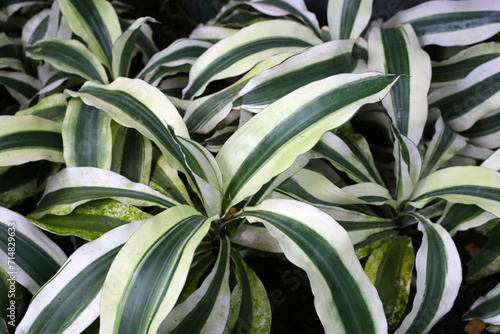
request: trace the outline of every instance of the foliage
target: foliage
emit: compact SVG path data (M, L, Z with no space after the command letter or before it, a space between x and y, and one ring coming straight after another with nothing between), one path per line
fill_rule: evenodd
M133 10L122 3L99 0L15 1L3 7L0 19L15 26L19 16L30 16L23 26L0 34L0 83L10 95L0 115L0 247L3 291L11 288L9 274L33 296L28 308L15 310L16 333L237 333L270 333L272 307L263 284L245 259L245 255L282 256L306 272L314 298L315 309L326 333L427 333L452 308L461 287L499 272L500 162L500 112L499 47L494 37L500 29L498 1L432 1L401 12L384 22L372 21L372 1L328 1L328 27L321 27L301 0L229 1L212 20L158 51L148 24L159 24L148 16L129 21L118 16ZM477 228L490 237L480 253L464 264L453 238L456 232ZM478 318L493 326L499 325L498 286L474 303L463 319ZM13 296L2 293L2 305L12 304ZM69 251L58 240L71 242Z

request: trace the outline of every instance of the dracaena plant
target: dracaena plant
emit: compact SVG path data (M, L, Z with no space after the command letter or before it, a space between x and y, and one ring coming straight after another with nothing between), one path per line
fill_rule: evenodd
M462 283L462 262L452 237L455 232L481 226L491 239L468 266L467 281L471 282L496 272L498 240L495 217L499 217L500 181L495 109L500 109L496 43L480 43L498 32L498 3L489 1L445 1L428 3L403 12L385 22L370 22L372 1L329 1L328 28L320 29L315 18L300 1L230 1L211 22L153 55L135 79L126 78L136 34L146 18L139 19L121 34L114 9L104 0L59 1L52 7L59 22L59 7L77 40L40 39L26 47L27 55L82 78L62 94L53 94L14 116L0 116L2 178L7 181L1 209L1 267L34 296L16 331L20 333L73 333L98 331L102 333L209 333L270 332L271 306L264 286L242 256L249 249L281 254L307 273L319 318L326 333L427 333L452 307ZM479 318L494 325L498 320L498 287L472 305L464 319ZM429 44L471 46L445 60L433 62L423 47ZM79 237L69 258L41 229L58 235ZM37 205L26 217L8 208L43 190ZM41 184L30 174L29 183L12 178L17 173L54 174ZM15 226L15 255L9 248L10 227ZM59 106L60 123L51 118L53 105ZM417 290L406 312L412 280ZM31 161L50 161L50 168Z

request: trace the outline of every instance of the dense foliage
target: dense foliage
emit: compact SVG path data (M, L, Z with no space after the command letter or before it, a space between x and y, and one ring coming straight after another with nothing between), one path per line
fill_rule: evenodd
M158 51L150 27L161 24L150 16L129 20L135 9L123 3L98 0L10 1L0 11L4 32L0 33L0 84L9 95L1 100L0 123L0 298L1 332L35 333L270 333L273 303L257 274L247 263L247 257L288 260L307 274L317 315L326 333L427 333L451 310L461 289L500 271L500 44L495 41L500 28L500 0L432 1L400 12L388 20L372 20L372 1L329 0L327 12L328 26L322 27L301 0L228 1L212 19ZM500 331L500 283L469 307L462 320L479 319L491 332ZM460 255L453 236L474 228L488 239L471 261Z

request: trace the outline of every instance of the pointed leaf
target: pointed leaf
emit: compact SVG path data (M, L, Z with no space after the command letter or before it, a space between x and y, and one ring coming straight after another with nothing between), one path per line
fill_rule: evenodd
M11 96L15 99L21 104L26 102L33 98L38 92L42 86L41 81L27 74L19 72L0 71L0 85L3 85L7 90Z
M227 141L216 158L222 173L224 196L223 211L232 203L238 203L246 197L255 193L274 176L285 170L295 161L296 157L311 149L326 131L340 126L349 120L361 105L379 100L385 95L396 78L373 73L365 74L342 74L314 82L296 90L272 104L249 121Z
M78 75L88 80L100 83L108 83L106 72L104 68L96 56L87 49L81 42L74 40L64 41L51 38L46 38L26 48L29 57L33 59L46 61L55 68L62 71Z
M460 134L470 139L469 141L470 143L481 147L493 149L500 147L500 109L486 115L475 123L472 127L465 131Z
M300 24L292 21L276 20L257 22L247 27L217 43L197 59L190 72L190 82L184 90L184 95L188 99L201 95L210 81L236 76L249 70L259 61L282 52L296 50L317 44L321 42L311 30Z
M32 107L18 111L16 114L17 116L28 115L32 115L44 118L55 122L62 123L64 118L67 106L66 98L64 98L63 94L54 94L40 100L37 104Z
M58 4L72 31L86 42L89 47L103 64L110 68L112 60L112 46L121 34L121 30L117 15L114 9L110 3L104 0L58 0Z
M463 316L463 319L466 320L477 318L487 323L491 324L500 325L500 308L498 307L500 300L500 284L498 284L484 296L477 299L470 308L468 312Z

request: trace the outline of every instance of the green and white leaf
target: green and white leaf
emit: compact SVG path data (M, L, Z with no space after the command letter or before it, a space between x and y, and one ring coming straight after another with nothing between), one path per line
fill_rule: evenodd
M500 309L498 306L500 298L500 284L497 284L494 288L489 291L486 295L479 298L474 302L466 314L464 314L463 319L466 320L477 318L489 324L500 325Z
M240 30L221 26L203 25L199 25L193 29L189 36L189 39L207 41L205 42L215 43L220 40L224 39L239 31Z
M457 232L480 226L497 217L491 213L486 211L475 205L471 204L467 205L465 204L447 203L445 211L437 223L441 224L452 236Z
M11 96L20 104L27 102L35 96L42 87L42 82L39 80L27 74L21 72L1 71L0 69L0 85L3 85Z
M497 225L491 230L487 234L489 238L482 247L479 253L470 260L467 264L467 270L466 281L470 284L474 283L482 278L490 276L500 271L500 248L499 244L500 234L500 225Z
M465 137L469 138L469 142L474 145L485 148L494 149L500 147L500 109L498 109L486 115L473 124L474 125L465 131L461 133Z
M31 222L42 229L58 235L74 235L86 240L94 240L111 230L125 224L135 221L152 218L150 214L146 213L135 207L112 199L105 199L101 200L97 200L86 203L79 206L71 213L63 216L51 215L46 215L37 221L33 220Z
M347 41L337 41L324 43L310 48L302 52L287 59L282 63L268 70L253 77L235 97L233 103L235 107L239 107L252 112L258 112L277 100L296 89L315 81L337 74L354 72L357 67L357 60L352 57L353 40Z
M407 23L411 24L417 35L422 46L433 44L444 46L467 45L473 44L487 39L500 31L500 9L498 0L477 0L475 1L441 1L437 2L433 1L424 3L420 5L400 12L395 15L384 24L384 28L392 28Z
M50 10L48 9L44 9L34 15L24 24L21 35L21 39L25 45L31 45L35 43L39 40L45 38L48 30Z
M283 253L280 247L278 242L269 232L265 227L257 224L254 225L246 223L242 223L237 229L234 236L231 237L231 242L240 245L250 248L272 253Z
M29 108L21 110L16 113L16 116L28 115L32 115L37 116L42 118L60 123L62 123L64 118L67 106L67 101L63 94L53 94L42 99L35 105Z
M105 66L111 69L112 59L112 46L121 34L121 30L117 15L112 5L108 1L102 0L57 0L62 13L69 25L72 31L77 35L88 45L90 49Z
M416 143L420 142L427 117L428 106L427 97L431 79L431 65L429 55L419 46L417 36L409 24L391 29L382 29L375 27L371 30L368 39L368 50L369 56L368 69L388 74L397 74L401 76L397 83L391 88L391 92L382 102L400 133Z
M230 255L231 249L229 240L226 238L220 240L220 246L218 258L212 270L204 280L199 288L195 291L184 301L176 306L168 315L159 328L159 332L164 333L178 332L179 333L222 333L226 324L229 312L230 300L229 272Z
M9 167L0 167L0 206L7 208L11 207L19 203L23 200L36 194L39 192L38 179L38 174L39 167L38 163L35 162L31 163L27 163L22 165Z
M99 306L100 292L107 273L117 253L128 239L144 222L138 221L115 229L96 240L82 246L74 252L58 272L35 296L17 329L21 332L48 333L80 333L99 317Z
M26 51L29 57L36 60L43 60L49 63L55 68L61 71L78 75L88 80L104 84L108 83L107 75L105 70L97 57L86 48L84 44L76 40L70 40L66 41L50 38L46 38L26 48Z
M410 284L415 260L415 256L410 237L402 237L397 236L384 239L382 244L371 253L365 265L364 269L371 281L377 289L379 295L383 304L386 317L390 329L395 329L401 320L407 304L410 292Z
M431 88L438 88L449 85L456 84L467 76L472 71L477 67L487 62L500 56L500 43L490 42L476 45L461 51L455 55L445 60L438 62L432 61L432 75Z
M340 126L349 120L363 104L377 101L385 95L397 78L393 76L386 76L374 73L364 74L342 74L314 82L298 89L272 104L247 122L224 145L216 158L222 174L224 196L223 211L229 207L230 203L238 203L246 197L254 194L274 176L282 172L292 165L296 158L313 147L324 132Z
M21 60L22 56L21 48L22 48L20 41L9 37L3 32L0 35L0 68L9 68L16 71L24 71L24 65Z
M245 209L244 214L250 222L262 222L274 237L279 241L280 245L288 259L307 273L315 299L315 307L326 333L386 333L387 329L382 304L374 287L364 272L356 257L352 244L345 230L326 214L304 203L286 200L267 200L255 207Z
M395 333L397 334L408 333L427 333L452 307L458 294L462 279L462 269L459 255L453 240L446 230L439 225L432 222L419 214L411 213L419 221L418 228L423 234L422 243L417 253L415 263L417 274L417 291L413 303L412 310L405 318Z
M151 17L143 17L138 19L125 31L121 35L114 43L112 47L112 73L114 78L123 77L128 77L129 69L131 63L134 47L142 25L147 21L154 22L158 22Z
M468 74L466 78L454 85L443 87L431 93L428 99L430 108L439 108L446 123L455 131L464 131L472 127L474 123L486 115L500 108L500 85L498 81L500 74L499 66L500 62L500 58L496 58L476 68Z
M73 98L69 101L62 127L63 149L65 162L67 167L95 167L110 170L112 159L112 143L111 118L102 110L84 104L80 98Z
M201 94L211 81L237 76L249 70L258 62L278 53L284 52L299 51L306 47L322 43L312 30L296 22L280 20L272 20L255 23L220 41L207 50L193 65L189 75L190 79L188 86L183 90L185 98L190 99Z
M333 132L327 132L322 136L320 141L312 148L313 152L325 158L329 161L338 169L346 173L353 180L357 182L373 182L383 185L383 182L374 164L373 156L372 156L367 142L363 136L355 133L353 131L344 136L343 127L338 136Z
M6 208L0 207L0 267L18 282L24 286L33 294L55 274L62 264L66 261L67 257L61 248L27 219L19 214Z
M500 207L498 203L500 200L500 173L494 170L488 168L476 166L459 166L441 169L431 174L417 183L410 199L410 204L418 208L422 207L434 198L441 198L453 203L474 204L492 213L498 217L500 216Z
M49 178L43 195L36 208L29 216L34 219L39 219L46 214L65 215L70 213L79 205L93 200L109 198L117 200L126 204L140 206L159 206L164 208L168 208L178 204L176 201L145 185L140 183L135 183L116 173L98 168L88 167L74 167L64 169Z
M41 160L48 160L54 162L64 162L63 153L63 144L61 134L61 124L32 115L14 116L2 115L0 119L0 166L6 166L19 165L27 162Z
M138 182L148 184L150 180L153 152L151 141L133 128L120 127L115 136L113 146L113 160L111 170L112 170L124 176L134 182Z
M158 69L161 67L175 67L188 64L188 65L192 65L200 55L204 53L208 48L212 46L212 43L207 42L194 39L178 39L172 43L166 48L154 55L137 76L137 77L153 84L150 80Z
M155 150L152 152L154 153L152 162L150 183L149 184L152 188L156 189L180 203L194 206L190 198L186 188L177 171L170 166L165 156Z
M367 26L372 15L372 8L373 0L345 0L341 1L328 1L327 17L331 38L333 41L338 40L355 39L359 37Z
M414 186L418 181L422 165L421 156L415 144L408 138L399 133L397 128L393 127L394 135L394 149L393 154L395 161L394 173L396 177L396 196L398 207L402 208L408 200L414 188Z
M182 291L196 248L208 231L212 220L218 218L206 219L194 209L188 206L176 206L161 213L145 223L129 240L120 251L114 261L107 276L102 290L100 307L101 323L100 331L108 333L120 333L124 331L138 333L156 333L164 319L174 307L177 299ZM161 267L153 264L162 263Z
M228 116L232 109L238 107L234 102L240 92L251 79L266 70L282 62L294 54L284 52L261 61L256 65L239 80L230 86L212 94L198 98L191 102L186 110L184 118L187 127L193 132L204 133L208 133L212 131Z
M236 285L231 293L231 306L229 312L229 316L223 333L226 334L245 330L249 333L270 333L271 327L271 307L266 290L262 283L253 270L247 266L240 254L233 249L231 253L231 258L234 264L234 270L237 281Z
M425 152L423 164L420 174L420 178L426 177L437 169L445 162L457 154L460 150L466 146L467 142L466 138L456 133L446 125L441 117L435 122L435 133Z

